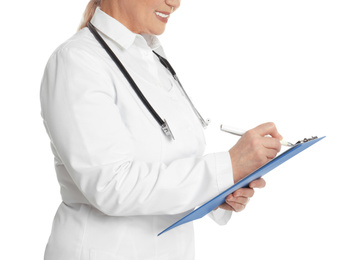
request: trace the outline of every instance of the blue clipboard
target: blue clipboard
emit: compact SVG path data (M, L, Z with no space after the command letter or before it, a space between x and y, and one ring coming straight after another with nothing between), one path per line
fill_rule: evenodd
M178 226L192 221L201 218L209 213L220 205L224 203L227 196L240 188L243 188L248 186L250 182L259 178L266 174L275 168L304 150L326 137L321 137L302 143L297 144L291 148L282 153L266 164L247 176L242 179L231 187L212 199L196 209L161 232L158 236Z

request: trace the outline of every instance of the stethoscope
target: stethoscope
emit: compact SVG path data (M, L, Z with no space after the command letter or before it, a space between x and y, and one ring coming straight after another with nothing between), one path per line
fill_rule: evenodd
M172 132L166 120L161 118L158 114L150 104L132 78L123 65L114 53L99 34L94 26L89 22L88 27L90 31L112 59L123 74L144 105L154 118L160 126L164 134L171 139L175 140ZM157 53L153 51L153 52L159 59L162 65L167 69L168 69L171 74L178 84L182 92L190 104L194 112L200 121L201 125L205 128L207 127L210 121L209 119L205 120L203 118L197 110L188 96L183 87L174 70L168 61Z

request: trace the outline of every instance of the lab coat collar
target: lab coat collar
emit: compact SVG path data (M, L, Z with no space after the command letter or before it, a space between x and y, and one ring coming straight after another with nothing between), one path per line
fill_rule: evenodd
M91 21L92 24L101 32L118 43L121 46L125 49L128 49L135 41L137 37L144 38L148 46L153 50L157 50L162 49L159 41L157 37L153 35L143 34L139 35L134 33L117 20L110 16L104 12L98 7L97 8Z
M145 34L141 34L146 41L149 47L153 50L155 50L161 47L160 41L159 40L156 36L152 35Z

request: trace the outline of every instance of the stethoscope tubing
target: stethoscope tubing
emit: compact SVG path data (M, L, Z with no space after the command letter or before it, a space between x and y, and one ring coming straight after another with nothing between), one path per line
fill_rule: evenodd
M96 30L94 26L89 22L88 25L89 30L90 30L97 40L102 46L121 71L135 92L142 102L146 107L161 127L164 123L165 123L157 113L145 97L136 84L133 79L120 61L114 53L99 34Z
M89 21L88 26L89 30L115 63L120 70L144 105L154 118L160 126L165 135L168 136L174 140L175 139L171 130L166 120L161 118L148 101L132 78L123 65L111 49L104 40L99 34L94 26ZM164 67L168 69L178 84L182 92L190 104L193 110L199 119L203 127L207 127L209 122L204 120L193 104L183 87L174 70L168 61L157 53L153 51L156 56L157 56Z

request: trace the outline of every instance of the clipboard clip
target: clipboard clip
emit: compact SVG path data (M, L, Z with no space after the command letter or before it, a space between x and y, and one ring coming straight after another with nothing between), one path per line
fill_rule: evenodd
M312 140L314 140L318 138L317 136L313 136L310 138L304 138L304 139L297 142L294 144L296 145L308 142Z

